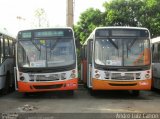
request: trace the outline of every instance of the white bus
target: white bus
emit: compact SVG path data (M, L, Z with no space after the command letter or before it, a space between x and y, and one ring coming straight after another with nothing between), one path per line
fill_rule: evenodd
M160 37L156 37L156 38L151 39L152 45L152 65L153 79L153 83L152 84L153 88L160 89Z
M151 63L150 40L150 34L149 30L145 28L135 27L98 27L93 31L83 45L82 52L82 59L81 63L82 69L82 78L83 82L87 85L87 87L93 90L131 90L134 95L139 95L139 90L151 90Z
M73 29L67 27L65 28L56 28L24 30L19 32L17 37L16 50L16 65L15 69L16 83L16 89L20 92L41 92L45 91L66 90L72 94L73 94L74 90L78 88L78 77L76 51L75 41Z
M11 89L10 88L14 87L14 68L15 62L14 58L15 60L14 50L14 46L16 39L12 36L14 35L9 34L7 30L5 29L0 29L0 89L3 94L9 93L7 92Z

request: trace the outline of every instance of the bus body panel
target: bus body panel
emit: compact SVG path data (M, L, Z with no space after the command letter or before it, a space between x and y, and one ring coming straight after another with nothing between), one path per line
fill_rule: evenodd
M123 72L107 71L108 75L108 77L106 80L106 71L94 69L92 72L92 88L95 90L127 90L150 90L151 88L151 83L152 79L151 70L140 71L132 72L134 71L127 72ZM99 78L96 78L97 73L99 76ZM138 74L137 76L135 75Z
M152 72L153 70L153 81L152 86L155 88L160 89L160 71L159 73L160 69L160 63L152 63L152 68L153 66L152 70L153 68Z
M87 55L87 59L83 58L82 59L82 66L83 73L85 73L87 69L87 82L89 82L88 88L90 88L94 90L149 90L151 89L152 79L152 72L151 59L150 38L150 34L148 29L147 28L135 27L97 27L90 35L87 39L83 45L83 47L87 47L89 49L86 49ZM136 32L136 31L140 33L138 34L132 34L132 30ZM115 55L118 51L117 60L114 54L115 52ZM83 74L83 82L85 82L85 77ZM94 42L90 45L90 39ZM83 68L86 66L88 67L90 64L90 68ZM128 30L129 32L127 33L123 32ZM118 57L122 58L120 61ZM112 30L114 31L115 30L117 32L112 32ZM107 50L109 49L114 49L112 50ZM129 33L131 33L130 37ZM120 30L120 32L117 31ZM97 31L100 30L99 32ZM145 43L145 48L144 46ZM128 56L127 58L125 57ZM122 34L121 33L122 30Z
M93 80L92 83L92 89L95 90L150 90L151 88L151 79L135 81L108 81L104 80L92 79Z
M153 83L152 84L153 88L160 89L160 78L158 77L153 77L153 82L152 80Z
M15 71L16 81L15 85L16 89L20 92L42 92L46 91L67 90L76 90L78 87L78 80L77 59L75 42L74 33L71 27L66 27L64 28L53 28L39 29L35 29L20 31L18 34L18 41L16 45L16 64ZM27 65L24 64L25 60L23 61L21 58L23 65L20 64L18 59L26 55L27 56L31 59L29 59L25 58L28 60ZM32 60L29 55L30 53L29 45L35 47L31 51L36 55L32 55L34 59L34 61L30 61ZM18 53L18 51L23 51L18 49L19 47L23 47L24 53ZM29 46L28 47L23 43L27 42L25 43ZM39 52L39 56L37 56L38 54ZM35 40L34 42L32 41Z
M67 80L67 81L51 82L26 82L18 81L18 91L21 92L40 92L49 91L53 91L58 90L56 91L61 90L76 90L78 87L78 80L76 77L75 79Z
M153 79L152 87L155 88L160 89L160 49L159 51L160 45L160 36L152 39L151 38L152 44L152 65Z
M13 76L14 72L13 74L13 69L14 65L13 67L14 61L14 59L13 58L9 58L5 60L0 66L0 89L3 89L5 85L5 81L7 76L7 71L10 75L10 82L11 80L10 85L12 85L13 80Z
M8 93L10 87L14 86L14 69L15 61L14 63L15 59L14 50L14 45L16 41L16 40L13 35L12 35L5 29L0 29L0 89L4 94Z

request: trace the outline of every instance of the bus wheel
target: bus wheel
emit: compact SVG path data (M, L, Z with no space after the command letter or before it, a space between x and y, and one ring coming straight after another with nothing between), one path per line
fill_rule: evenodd
M140 92L139 90L132 90L132 95L135 96L139 96Z
M10 74L8 72L6 76L4 88L2 90L2 94L4 94L4 95L8 93L10 88L10 84L9 86L10 80Z
M93 96L97 95L97 90L93 90L90 88L88 89L91 96Z
M74 90L68 90L67 93L69 96L73 96L74 94Z
M31 97L33 94L29 92L25 92L24 94L23 92L23 96L26 97Z

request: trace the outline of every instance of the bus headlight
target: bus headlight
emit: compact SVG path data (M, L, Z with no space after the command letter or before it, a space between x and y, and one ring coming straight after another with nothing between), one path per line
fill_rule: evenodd
M100 78L100 74L96 74L95 77L96 78Z
M148 79L150 76L149 74L146 74L145 77L146 78Z
M66 78L66 73L62 73L61 76L61 80L67 79Z
M24 81L25 78L22 76L20 78L21 81Z
M73 73L71 73L70 77L72 78L76 78L76 75Z
M75 69L73 70L72 71L70 77L72 78L76 78L76 73L75 75L76 71Z
M24 81L25 79L23 75L23 72L19 72L19 75L20 79L19 77L20 81Z

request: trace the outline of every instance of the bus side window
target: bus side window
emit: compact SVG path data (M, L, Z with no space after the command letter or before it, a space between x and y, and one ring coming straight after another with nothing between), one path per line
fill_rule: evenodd
M152 61L154 64L154 51L155 47L154 49L154 44L152 44L152 49L151 47L152 51Z
M9 52L9 42L8 38L5 38L5 49L4 47L5 53L5 57L10 55Z
M153 63L156 63L158 58L158 57L157 53L158 55L157 51L158 52L157 48L157 44L155 44L157 43L153 44L152 49L152 58L153 56L152 60L153 58Z
M2 60L3 56L3 35L1 35L0 38L0 63L2 63L3 59Z
M93 39L90 39L87 44L87 48L88 48L87 52L87 56L88 58L87 59L89 64L92 64L92 58L93 44Z
M158 54L158 58L157 62L160 63L160 43L158 43L158 51L157 56Z
M9 51L11 57L12 55L13 57L13 50L14 48L12 39L10 39L9 42L9 49L10 53Z

